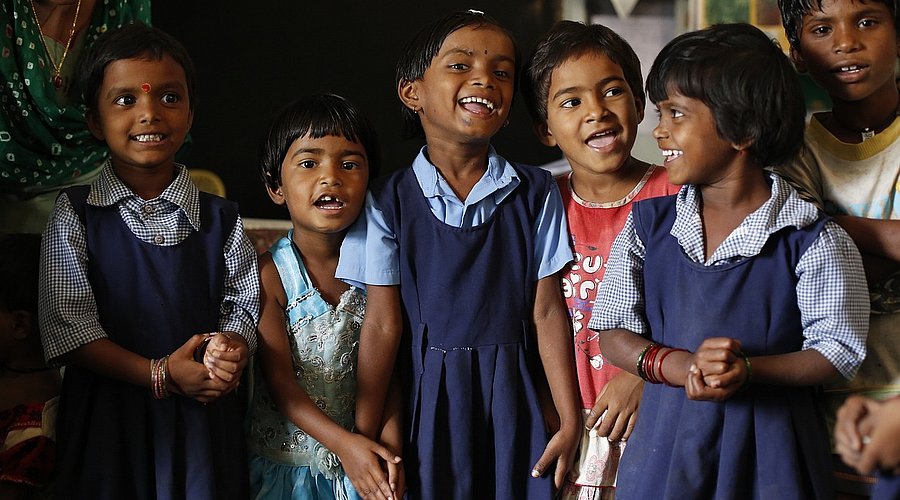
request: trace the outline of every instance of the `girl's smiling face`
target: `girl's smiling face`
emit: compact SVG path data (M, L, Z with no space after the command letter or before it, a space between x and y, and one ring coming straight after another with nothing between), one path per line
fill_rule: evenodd
M466 26L451 33L444 41L421 80L401 82L397 91L405 105L417 113L429 142L442 141L461 144L486 143L506 122L514 93L515 51L512 40L501 30L492 26Z
M103 81L99 89L96 107L88 113L88 126L95 137L106 142L111 152L113 167L117 169L154 169L158 167L173 168L175 154L184 142L192 123L193 114L190 106L185 71L171 56L165 55L159 60L144 58L122 59L111 62L105 69Z
M270 196L274 203L287 205L295 231L295 238L302 234L314 233L336 235L342 235L355 220L363 207L369 175L368 160L365 149L362 145L340 136L330 135L316 139L307 135L298 138L293 142L282 162L280 185L276 190L267 187Z

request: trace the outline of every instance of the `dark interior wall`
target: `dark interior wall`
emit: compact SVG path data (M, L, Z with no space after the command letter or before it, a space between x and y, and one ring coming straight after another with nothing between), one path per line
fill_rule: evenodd
M266 126L280 108L301 95L330 91L344 96L360 107L376 128L382 145L383 174L409 165L422 143L419 139L403 140L401 134L400 106L394 85L395 65L402 47L422 25L448 12L475 7L495 17L516 35L522 57L527 57L534 44L557 16L559 0L495 0L466 3L446 1L352 1L342 0L256 1L252 2L157 0L153 2L153 24L178 38L190 52L198 71L198 101L192 131L193 145L184 161L189 167L211 169L224 178L229 198L239 203L243 217L287 218L286 210L271 203L255 170L258 145ZM542 146L531 131L531 122L519 97L509 123L493 141L498 151L509 159L535 165L559 159L559 151Z

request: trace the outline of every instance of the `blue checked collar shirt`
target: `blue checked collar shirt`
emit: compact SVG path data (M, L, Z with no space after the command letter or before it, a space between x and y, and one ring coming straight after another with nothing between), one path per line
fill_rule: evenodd
M46 359L54 365L60 364L57 358L87 343L107 337L99 321L98 311L87 273L88 262L85 229L66 196L62 193L57 200L43 237L41 256L39 319ZM171 246L179 244L200 227L199 191L191 180L187 167L176 165L177 177L157 198L145 201L120 181L108 161L98 179L92 185L86 203L95 206L118 206L120 215L135 236L145 242L161 246ZM240 216L224 246L225 266L224 293L220 307L219 331L232 331L244 336L251 354L256 350L256 327L259 317L259 283L256 253L243 228Z
M852 378L865 357L869 312L869 299L861 257L855 245L845 231L832 221L828 221L818 237L800 259L794 271L799 281L796 287L804 338L803 349L816 349L847 379ZM811 204L800 199L795 190L779 176L771 174L771 195L769 200L746 218L706 261L700 211L701 203L699 187L685 184L676 197L676 218L670 233L693 262L709 266L722 265L758 255L771 234L787 226L804 227L814 222L818 216L817 209ZM644 246L636 232L630 214L625 225L613 244L604 279L600 285L589 328L598 331L621 328L646 336L648 332L644 314L643 279Z

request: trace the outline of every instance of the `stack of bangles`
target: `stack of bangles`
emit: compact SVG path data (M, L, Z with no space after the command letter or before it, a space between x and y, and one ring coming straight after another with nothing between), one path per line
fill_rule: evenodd
M168 356L162 357L164 358L150 360L151 390L152 394L155 399L163 399L169 397L170 394L167 388L168 368Z
M677 351L688 352L686 349L674 348L669 348L657 343L650 343L642 350L637 359L636 366L638 376L648 382L655 384L663 383L671 387L677 387L666 379L663 372L662 367L664 359L670 354Z

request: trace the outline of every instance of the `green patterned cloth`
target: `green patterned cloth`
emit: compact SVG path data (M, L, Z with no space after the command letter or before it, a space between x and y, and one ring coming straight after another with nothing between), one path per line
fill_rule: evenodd
M0 38L0 72L2 76L0 92L0 192L20 197L50 191L61 186L74 183L81 177L99 170L108 155L107 147L92 137L85 124L84 107L76 96L67 96L56 88L52 81L55 71L42 42L29 0L1 0L0 23L4 31ZM62 71L63 91L68 90L78 55L102 33L127 23L138 21L149 24L151 19L150 0L97 0L90 25L77 34ZM60 45L48 39L50 49L58 62Z

